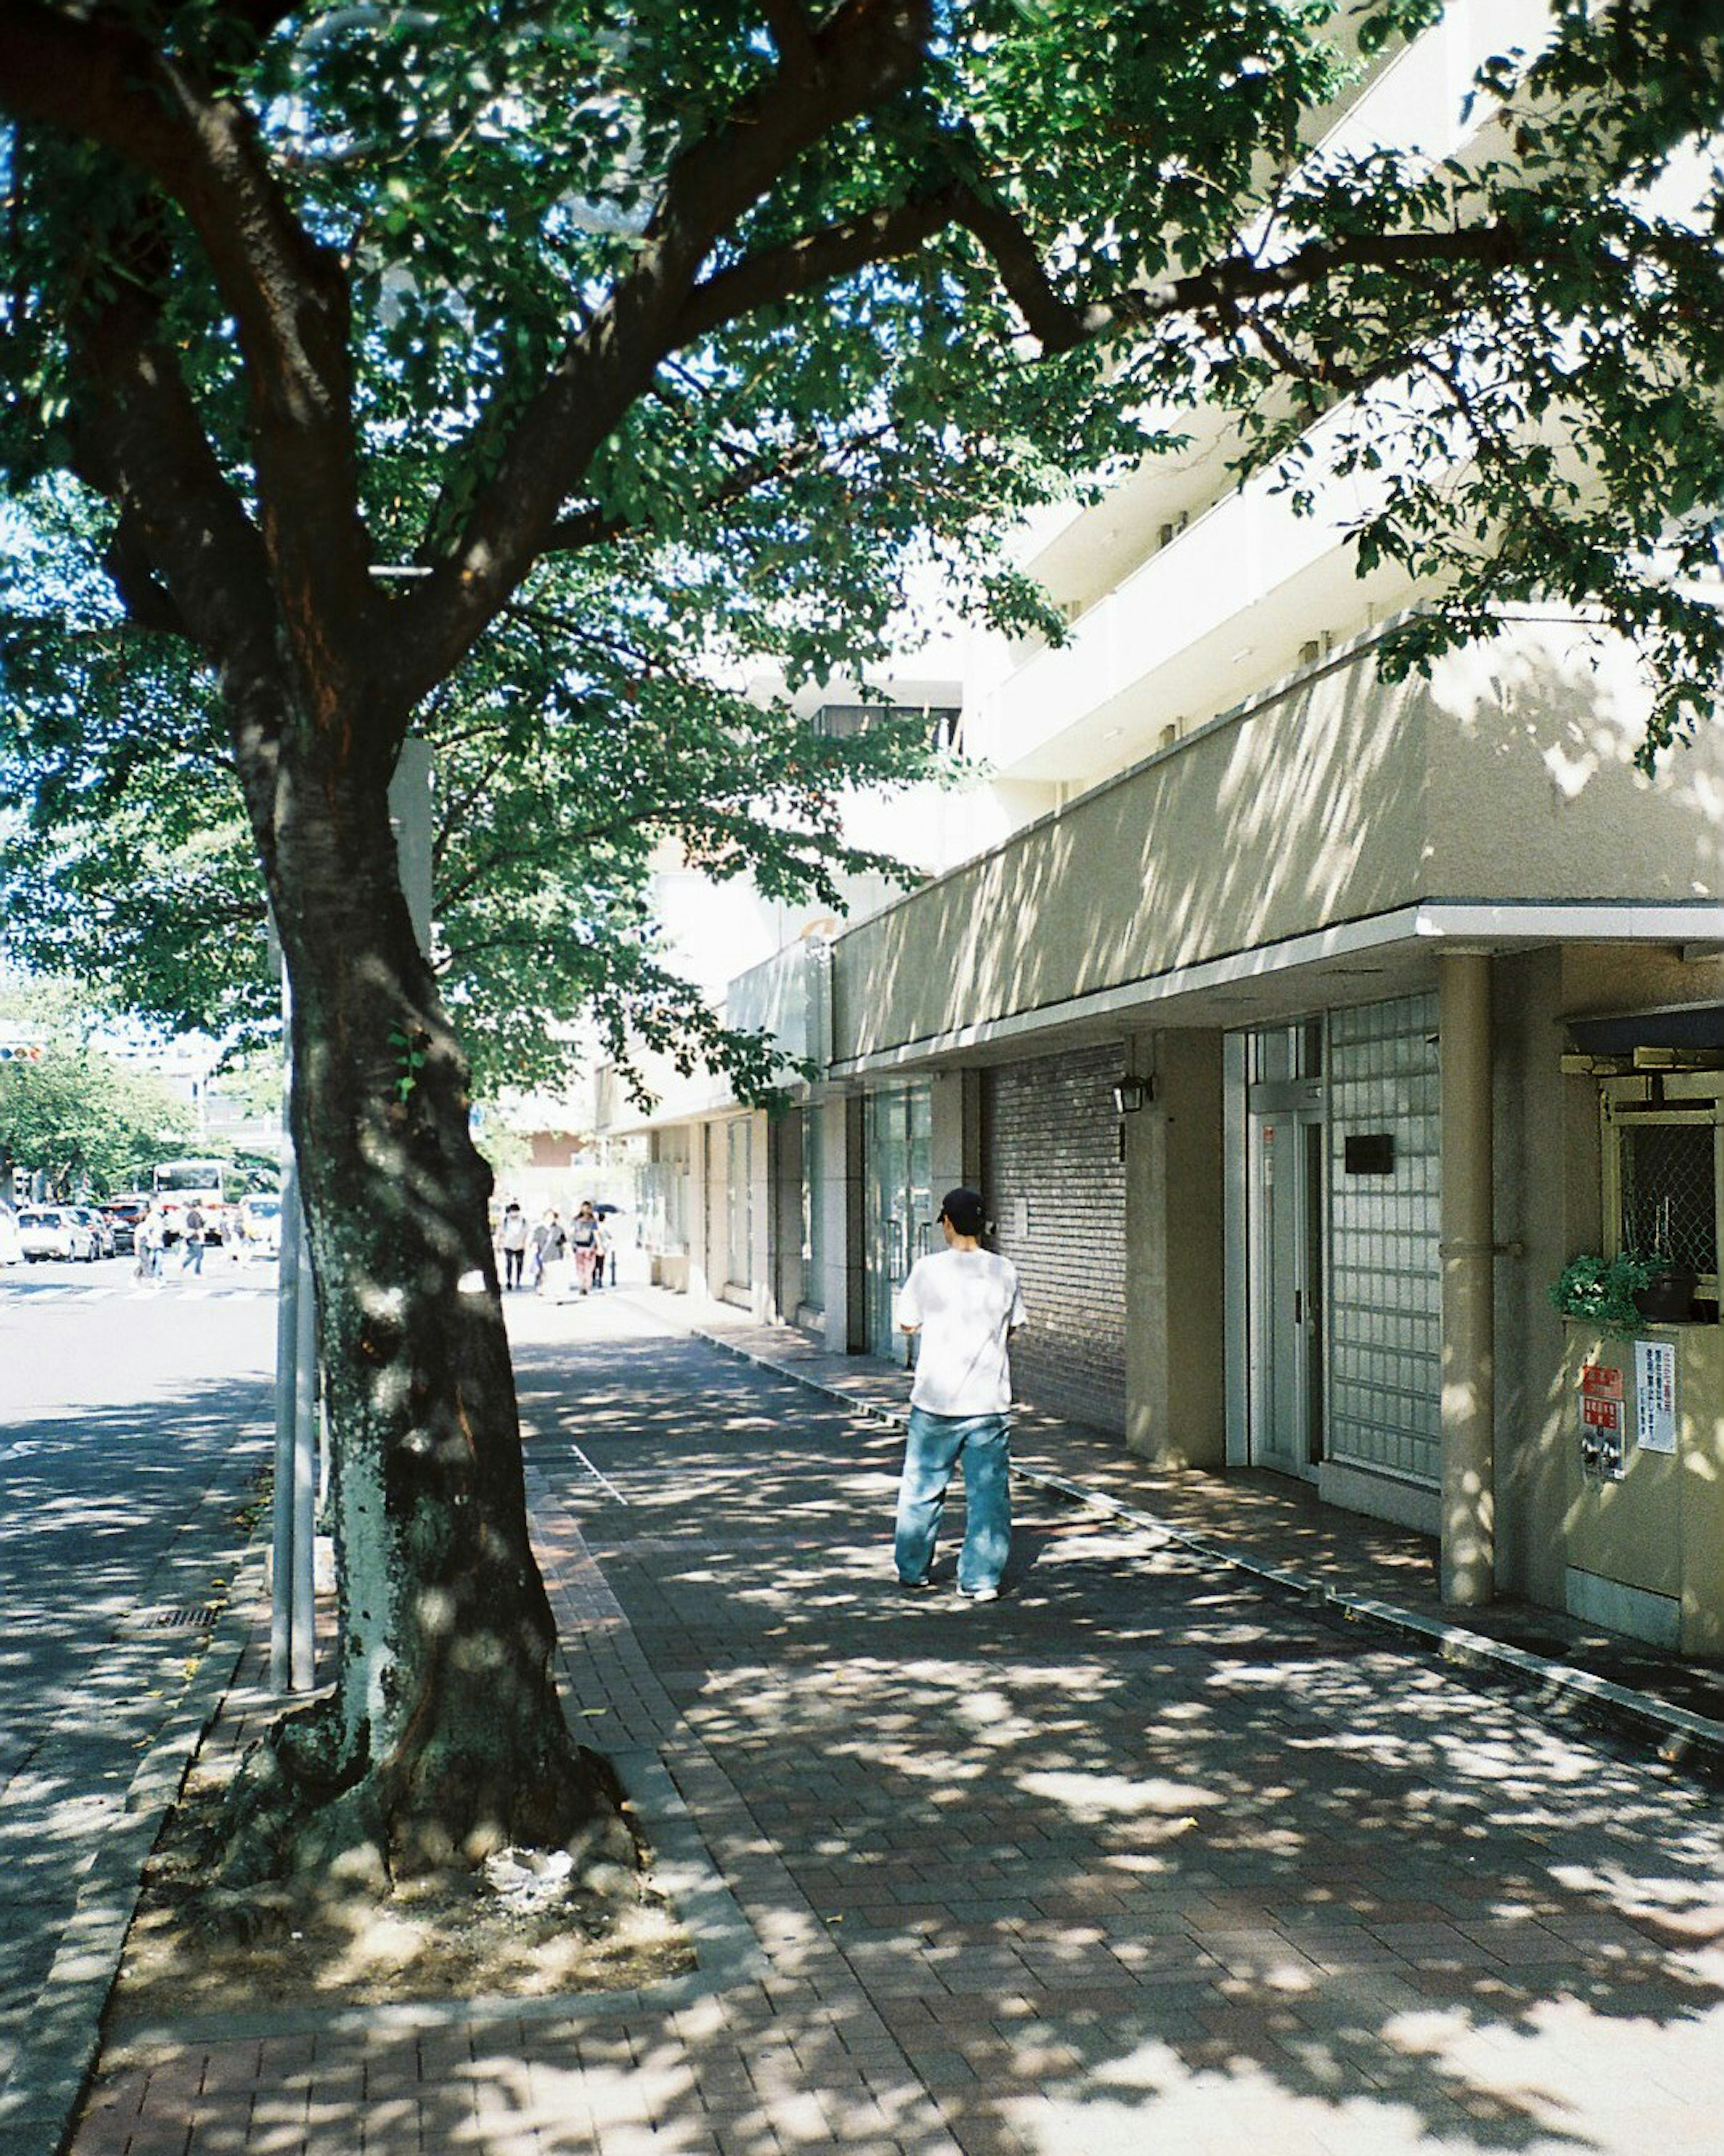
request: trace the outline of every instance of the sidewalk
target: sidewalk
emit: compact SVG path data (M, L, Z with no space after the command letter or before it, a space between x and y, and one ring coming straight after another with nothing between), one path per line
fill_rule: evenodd
M1244 1573L1356 1621L1377 1627L1656 1747L1665 1759L1724 1776L1724 1669L1709 1668L1556 1612L1511 1599L1460 1614L1442 1605L1434 1538L1325 1506L1285 1476L1235 1470L1224 1476L1161 1471L1128 1454L1119 1441L1033 1409L1015 1416L1013 1460L1018 1479L1152 1529L1202 1560ZM635 1302L716 1345L900 1425L907 1415L908 1373L882 1358L832 1354L788 1327L755 1325L740 1309L655 1289L629 1290Z
M1403 1653L1390 1634L1334 1624L1276 1579L1213 1560L1179 1536L1026 1481L1009 1596L980 1611L945 1592L906 1599L890 1588L890 1510L900 1449L880 1370L766 1366L797 1343L712 1322L721 1354L648 1292L521 1313L516 1348L536 1543L559 1621L568 1695L592 1739L618 1762L700 1954L696 1974L630 1994L368 2010L249 2012L154 2027L112 2025L69 2156L1472 2156L1507 2147L1524 2156L1715 2156L1724 2082L1724 1872L1716 1799L1701 1787ZM1035 1476L1102 1474L1108 1448L1036 1422L1023 1433ZM232 1746L267 1709L254 1643L208 1740Z

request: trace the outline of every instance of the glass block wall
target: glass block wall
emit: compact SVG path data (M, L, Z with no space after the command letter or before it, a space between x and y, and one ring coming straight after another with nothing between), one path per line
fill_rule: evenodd
M1439 1478L1440 1394L1439 1130L1436 997L1429 995L1334 1012L1330 1021L1331 1385L1328 1452L1331 1458L1436 1485ZM1349 1173L1344 1165L1347 1134L1392 1135L1394 1163L1390 1173Z

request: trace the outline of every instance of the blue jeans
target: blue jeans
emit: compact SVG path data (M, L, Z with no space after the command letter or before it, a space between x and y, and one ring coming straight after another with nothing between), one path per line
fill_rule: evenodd
M1009 1423L1003 1413L967 1417L940 1415L914 1406L911 1410L905 1463L895 1512L895 1553L899 1578L906 1584L925 1578L934 1552L940 1517L952 1476L962 1460L967 1522L958 1563L958 1586L963 1593L998 1586L1010 1547Z

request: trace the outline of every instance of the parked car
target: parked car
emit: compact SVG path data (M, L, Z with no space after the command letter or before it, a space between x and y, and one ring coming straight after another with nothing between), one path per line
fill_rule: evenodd
M26 1261L37 1262L46 1260L94 1260L98 1251L93 1230L69 1207L37 1207L19 1210L17 1219L20 1243Z
M239 1230L238 1254L242 1259L249 1255L280 1256L281 1199L273 1192L247 1194L240 1202L238 1209Z
M95 1257L108 1258L116 1255L116 1239L111 1224L98 1208L86 1204L73 1204L64 1209L89 1229L93 1240Z
M131 1254L135 1250L136 1227L151 1202L148 1194L127 1191L103 1200L99 1209L112 1228L116 1253Z

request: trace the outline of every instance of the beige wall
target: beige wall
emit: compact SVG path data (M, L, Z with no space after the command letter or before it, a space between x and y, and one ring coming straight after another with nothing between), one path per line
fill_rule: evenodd
M1168 1030L1132 1041L1131 1061L1135 1072L1154 1074L1155 1098L1145 1109L1123 1119L1126 1141L1126 1442L1131 1450L1162 1466L1196 1466L1219 1469L1225 1460L1223 1224L1222 1054L1219 1033Z
M1669 757L1656 783L1631 768L1640 713L1624 668L1578 645L1553 656L1550 633L1527 630L1444 664L1430 680L1383 685L1367 652L1210 727L845 934L837 944L834 1053L842 1064L1331 926L1440 899L1491 903L1716 899L1724 890L1724 729Z

